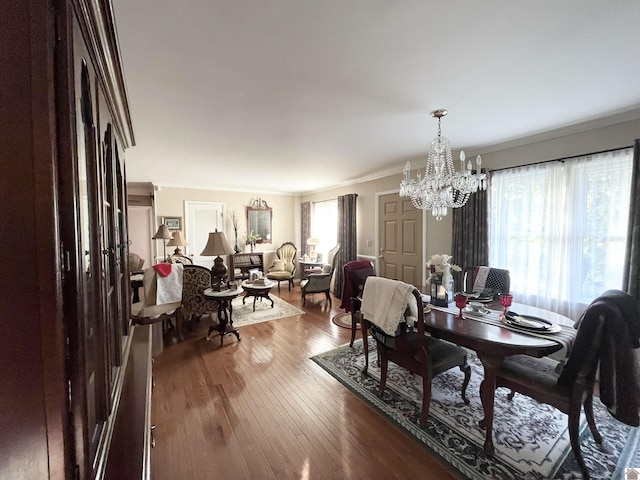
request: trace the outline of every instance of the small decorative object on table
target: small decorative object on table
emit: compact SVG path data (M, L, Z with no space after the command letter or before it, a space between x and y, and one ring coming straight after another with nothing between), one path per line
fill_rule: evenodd
M452 257L446 254L431 255L433 257L425 264L429 270L429 276L427 279L427 283L430 287L431 303L438 306L447 306L454 298L453 292L454 288L454 283L451 270L461 272L461 268L457 265L449 263Z
M238 246L238 218L234 209L232 212L231 210L230 216L234 230L235 243L234 246L234 251L236 254L240 253L240 249Z

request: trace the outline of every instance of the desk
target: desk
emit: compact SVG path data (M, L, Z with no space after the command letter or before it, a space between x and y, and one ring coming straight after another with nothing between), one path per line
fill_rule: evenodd
M301 270L301 279L307 279L307 274L306 276L305 270L313 268L321 268L324 264L324 262L312 261L307 261L299 260L299 262Z
M254 297L253 302L253 310L255 313L255 304L257 298L265 298L271 302L271 308L275 307L274 306L274 302L269 295L270 290L272 289L275 284L272 282L267 280L262 284L251 283L247 281L242 281L241 287L247 292L243 298L243 305L245 304L246 298L250 297Z
M223 344L223 339L226 334L234 334L240 342L240 336L238 330L233 327L232 312L232 305L231 301L244 291L240 288L234 290L218 291L209 288L204 290L203 294L207 297L214 299L218 304L218 308L217 317L219 322L217 326L210 326L206 337L209 342L212 338L211 333L216 329L221 339L221 347Z
M494 407L495 379L495 372L502 364L506 356L517 354L524 354L536 357L546 356L562 348L557 342L516 332L497 326L470 319L460 320L456 315L442 312L432 308L431 312L425 314L424 319L425 330L435 337L440 338L476 351L478 356L484 367L484 379L480 393L485 417L480 422L480 427L485 429L486 434L484 448L485 454L491 458L494 454L494 448L492 438L492 431ZM517 304L513 304L513 310L525 315L537 315L559 324L566 325L573 325L573 321L568 318L558 314L533 307ZM501 306L491 305L491 308L502 310Z

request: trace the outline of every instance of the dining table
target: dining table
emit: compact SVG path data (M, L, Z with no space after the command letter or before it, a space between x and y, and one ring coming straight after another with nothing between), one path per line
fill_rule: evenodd
M570 348L571 338L575 338L574 321L563 315L536 307L513 303L509 309L521 314L541 318L561 327L563 333L559 333L556 340L552 334L543 335L515 330L498 320L503 309L499 302L487 303L487 310L492 314L484 316L464 313L461 319L458 310L453 303L448 307L439 307L425 303L425 308L429 307L424 315L424 330L434 337L442 339L475 351L484 368L484 382L480 393L484 417L478 425L485 430L484 452L489 458L494 456L493 436L494 398L496 387L496 373L507 356L521 354L537 357L548 356L565 348ZM568 337L568 345L558 341L562 336L565 341Z

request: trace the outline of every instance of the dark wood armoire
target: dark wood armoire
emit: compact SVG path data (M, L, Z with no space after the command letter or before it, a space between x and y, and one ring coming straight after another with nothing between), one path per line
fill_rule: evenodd
M131 325L124 151L135 143L110 0L3 0L0 18L0 152L2 156L0 218L4 253L0 268L0 479L45 479L148 478L150 433L149 410L151 350L150 328Z

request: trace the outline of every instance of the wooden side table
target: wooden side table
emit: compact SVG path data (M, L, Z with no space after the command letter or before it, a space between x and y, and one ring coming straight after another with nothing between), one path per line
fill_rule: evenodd
M275 307L273 299L269 295L270 290L276 285L270 281L266 281L262 284L252 283L248 281L244 281L241 285L246 292L245 296L243 298L243 305L245 304L246 298L253 297L253 310L255 313L255 303L258 298L265 298L271 302L271 308Z
M219 322L217 326L210 326L206 337L208 341L212 340L212 332L216 330L221 339L221 347L223 344L223 339L226 334L234 334L240 342L240 339L239 331L233 327L232 310L232 300L244 291L240 287L234 290L218 291L209 288L204 290L203 294L207 297L214 299L218 304L218 308L217 317Z

